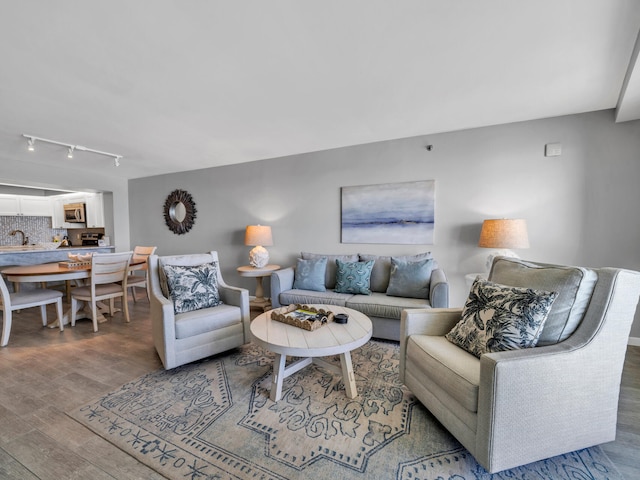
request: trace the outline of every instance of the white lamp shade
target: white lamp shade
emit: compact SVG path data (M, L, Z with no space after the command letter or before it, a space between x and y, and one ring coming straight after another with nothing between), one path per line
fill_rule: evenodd
M529 248L529 242L526 221L523 219L488 219L483 222L478 246L486 248L501 248L512 249Z
M245 236L245 245L256 246L272 246L273 242L271 228L270 226L254 225L250 225L246 227Z

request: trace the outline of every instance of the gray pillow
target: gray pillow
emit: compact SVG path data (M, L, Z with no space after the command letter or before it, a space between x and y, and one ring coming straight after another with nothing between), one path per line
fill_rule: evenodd
M293 288L296 289L316 291L325 291L325 275L327 260L326 256L308 260L301 259L297 259Z
M359 259L357 254L347 255L334 255L318 254L305 252L301 252L301 257L306 260L324 257L327 259L327 268L326 268L324 284L327 289L331 289L335 288L336 276L337 271L336 260L339 259L345 262L357 262Z
M463 309L462 318L444 338L479 358L484 353L530 348L536 345L552 305L558 294L554 292L550 292L500 285L477 278L472 285L471 291Z
M218 266L217 261L197 266L181 266L165 265L163 269L166 276L169 292L174 304L174 312L177 314L217 306L221 304L217 282L217 272Z
M391 262L390 279L386 294L390 296L425 299L429 299L430 280L434 262L433 259L429 258L417 261L411 261L404 259L392 257Z
M373 260L375 261L371 274L370 287L373 292L385 293L389 285L391 265L391 256L383 256L367 254L359 254L359 259L361 262ZM429 258L432 258L431 252L418 253L420 254L401 256L397 256L393 258L411 261L416 261Z
M489 276L490 281L501 284L518 287L526 287L541 290L558 292L558 297L552 307L538 342L538 347L557 343L569 337L576 329L580 323L590 302L597 278L597 273L592 270L579 267L536 264L515 258L501 257L495 259Z

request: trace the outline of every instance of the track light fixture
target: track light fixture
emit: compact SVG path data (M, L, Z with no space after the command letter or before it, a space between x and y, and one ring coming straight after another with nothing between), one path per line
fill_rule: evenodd
M120 166L120 161L123 157L122 155L96 150L79 145L75 145L63 142L43 138L26 134L22 134L23 137L27 138L28 144L27 148L30 152L35 150L35 142L36 140L47 143L63 146L68 148L68 152L67 157L72 160L74 151L82 151L107 156L114 158L114 166L116 167Z

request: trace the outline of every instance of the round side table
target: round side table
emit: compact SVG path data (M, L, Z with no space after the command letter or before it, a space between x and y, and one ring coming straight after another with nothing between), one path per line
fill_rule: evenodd
M255 299L250 301L250 307L264 310L265 311L269 310L271 306L270 298L265 298L262 283L262 278L270 276L272 272L280 269L280 265L270 264L260 268L258 268L251 266L242 266L237 268L239 275L243 277L252 277L256 278L257 284L256 288Z

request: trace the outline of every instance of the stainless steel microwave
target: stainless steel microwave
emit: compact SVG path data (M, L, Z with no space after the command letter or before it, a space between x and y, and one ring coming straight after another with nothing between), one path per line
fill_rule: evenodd
M68 204L64 205L64 221L68 223L86 223L85 212L85 203L75 203L73 204Z

